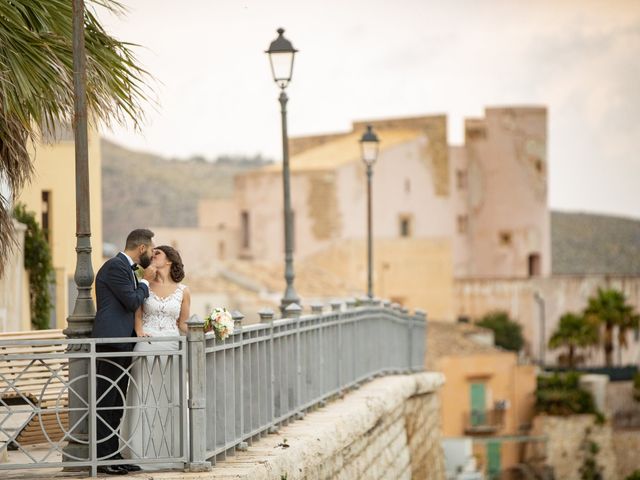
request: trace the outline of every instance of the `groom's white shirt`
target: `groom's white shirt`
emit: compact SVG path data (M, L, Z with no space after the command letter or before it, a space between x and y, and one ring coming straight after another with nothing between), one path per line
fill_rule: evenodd
M125 256L128 261L130 266L133 266L135 262L134 262L130 256L129 256L124 252L119 252L121 253ZM148 288L149 286L149 282L145 279L142 279L138 280L138 283L144 283ZM132 269L132 274L135 278L135 273ZM134 277L134 281L135 283L135 279Z

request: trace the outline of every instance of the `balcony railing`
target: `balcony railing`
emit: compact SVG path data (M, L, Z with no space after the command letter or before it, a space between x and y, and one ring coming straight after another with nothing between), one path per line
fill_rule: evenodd
M357 307L349 301L346 307L338 301L326 312L318 305L311 314L301 316L299 306L288 307L288 318L276 319L270 311L261 313L261 323L242 327L242 314L235 313L236 331L223 342L203 332L203 321L195 316L188 323L187 337L130 339L134 342L157 342L160 349L153 352L97 352L97 346L107 343L122 343L123 339L4 340L0 342L0 450L10 447L9 463L0 463L0 471L53 467L83 467L95 475L98 466L127 463L146 464L170 464L194 471L204 470L233 451L246 449L251 442L304 415L309 410L378 375L418 371L424 367L426 318L423 312L410 313L400 307L377 303ZM149 396L147 386L130 381L123 415L135 418L133 433L139 425L150 429L162 413L163 442L156 443L144 433L140 451L131 451L131 433L121 429L110 432L118 437L121 451L132 458L117 460L97 457L96 428L103 415L96 392L96 367L99 362L126 355L147 374L143 378L161 377L162 386ZM121 381L131 378L131 369L123 369L120 382L110 383L125 398ZM75 378L73 373L81 363L86 374ZM177 342L177 347L162 349L163 342ZM32 446L35 430L43 443ZM70 441L82 448L74 450L65 447Z
M478 435L487 434L493 434L502 428L504 417L504 410L497 410L477 410L465 413L464 418L465 433Z
M615 412L613 416L613 426L615 429L632 430L640 430L640 410L624 410Z

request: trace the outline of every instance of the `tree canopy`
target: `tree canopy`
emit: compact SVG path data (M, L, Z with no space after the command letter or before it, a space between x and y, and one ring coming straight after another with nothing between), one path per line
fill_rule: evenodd
M490 329L494 332L494 341L496 345L507 350L518 352L522 348L524 341L521 325L511 320L506 312L497 311L486 314L481 320L477 322L477 325Z
M549 347L553 349L563 347L567 348L566 364L570 367L574 367L580 358L576 357L576 349L596 345L599 339L598 329L598 325L594 322L587 319L583 315L569 312L564 314L560 319L559 324L549 340Z
M74 111L72 28L72 0L0 0L0 176L8 185L14 198L31 177L34 168L29 152L29 142L40 140L43 133L55 133L57 126L72 124ZM148 74L138 66L129 44L120 41L109 35L97 20L95 7L103 7L119 15L125 10L116 0L88 0L84 18L85 30L87 104L91 120L109 125L113 122L121 123L129 118L136 128L143 116L142 105L146 98L143 88ZM12 242L13 226L8 198L0 198L0 273Z
M617 329L619 352L627 346L627 335L630 330L638 328L640 317L632 305L628 304L624 293L615 289L606 289L598 288L596 295L589 298L587 306L584 311L585 318L597 324L602 330L602 340L605 356L605 364L610 367L613 363L614 337Z

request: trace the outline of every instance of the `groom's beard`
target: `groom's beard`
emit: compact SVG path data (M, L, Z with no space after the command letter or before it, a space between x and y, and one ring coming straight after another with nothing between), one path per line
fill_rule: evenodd
M139 265L143 268L147 268L151 263L151 257L146 251L144 254L140 256L140 258Z

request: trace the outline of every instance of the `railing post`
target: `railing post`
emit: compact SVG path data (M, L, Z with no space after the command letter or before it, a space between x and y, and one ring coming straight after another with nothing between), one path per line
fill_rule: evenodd
M323 395L324 389L324 373L325 357L324 334L324 328L322 324L322 314L324 305L321 303L313 303L311 306L312 315L318 316L318 335L319 355L318 362L319 360L318 379L318 391ZM326 403L324 399L318 402L320 406L324 406Z
M341 375L342 359L342 327L340 315L342 304L339 300L335 300L330 302L331 309L337 316L337 335L336 358L336 373L338 389L338 394L341 398L344 395L342 389Z
M270 385L270 395L269 393L270 409L269 415L271 425L269 426L268 433L277 433L278 429L274 423L275 415L275 380L274 357L274 311L270 309L264 309L258 312L261 323L269 323L270 327L269 354L269 364L268 368Z
M420 322L424 325L422 335L422 339L418 345L424 347L418 349L418 352L416 352L416 356L419 362L420 363L416 362L416 366L415 370L419 371L420 370L424 369L425 365L426 352L427 346L427 316L425 311L420 309L416 309L415 312L416 320Z
M236 388L237 395L235 399L236 405L236 412L239 411L239 414L236 413L236 433L241 439L244 434L244 394L243 390L244 384L244 357L243 346L244 342L242 328L242 322L244 315L235 309L231 314L234 322L234 333L237 332L237 336L240 344L238 348L239 350L238 358L239 368L236 363L237 370L240 374L235 376ZM241 451L247 451L248 447L248 442L242 441L236 446L236 450Z
M193 314L187 323L188 329L187 333L189 396L188 404L189 412L189 459L188 470L194 472L211 471L211 463L206 460L206 376L204 322L199 316Z
M407 310L403 308L403 315L407 324L407 329L408 333L407 340L408 341L407 350L408 355L407 362L407 373L413 373L413 350L414 320L413 316L409 315Z
M317 315L319 315L323 313L323 309L324 305L321 303L315 303L311 305L311 310L312 314Z
M296 318L295 337L295 357L296 373L295 396L294 406L297 411L296 414L296 418L300 419L304 417L301 407L302 403L302 398L301 394L302 390L302 373L301 350L300 325L300 317L303 309L297 303L292 303L285 308L285 318Z

